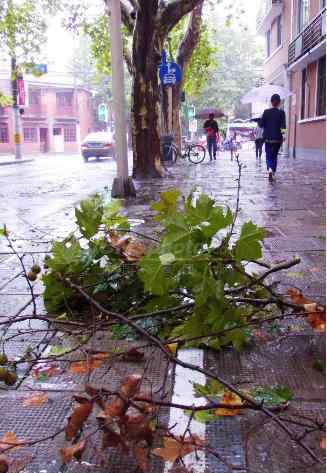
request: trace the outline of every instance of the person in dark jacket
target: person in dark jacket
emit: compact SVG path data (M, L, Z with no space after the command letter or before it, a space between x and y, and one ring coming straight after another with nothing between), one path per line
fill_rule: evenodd
M209 119L205 122L203 127L206 133L207 139L207 143L210 159L211 162L213 158L216 160L217 150L217 138L219 135L219 129L218 124L214 119L214 114L210 113L212 114L209 114Z
M278 154L284 139L284 134L286 131L286 119L285 112L279 108L282 100L278 94L274 94L271 99L272 108L264 110L261 122L263 130L263 138L265 142L265 147L267 167L270 182L272 181L277 169Z

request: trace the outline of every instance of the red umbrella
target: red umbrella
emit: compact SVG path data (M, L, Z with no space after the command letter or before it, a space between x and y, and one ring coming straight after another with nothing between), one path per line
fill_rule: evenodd
M210 114L213 114L215 118L220 118L225 116L225 114L219 109L212 107L207 107L209 108L205 108L199 111L195 116L196 119L208 119Z

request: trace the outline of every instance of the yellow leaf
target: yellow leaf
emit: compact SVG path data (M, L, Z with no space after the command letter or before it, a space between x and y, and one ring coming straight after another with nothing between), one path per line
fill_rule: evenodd
M176 355L178 348L178 343L172 343L167 345L166 344L166 348L174 355Z
M28 398L24 399L23 404L26 407L37 407L41 406L47 402L48 400L48 394L46 393L41 393L35 393L31 396Z
M215 409L214 414L217 416L233 416L238 415L240 411L240 407L244 404L242 400L239 396L234 393L230 391L225 391L224 395L221 401L222 404L226 404L232 406L229 408L219 408Z

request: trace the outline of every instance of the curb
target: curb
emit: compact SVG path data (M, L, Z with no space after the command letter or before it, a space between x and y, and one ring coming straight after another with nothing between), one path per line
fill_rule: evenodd
M26 159L18 160L4 161L2 162L0 157L0 166L13 165L23 164L26 163L34 161L34 158L30 158Z

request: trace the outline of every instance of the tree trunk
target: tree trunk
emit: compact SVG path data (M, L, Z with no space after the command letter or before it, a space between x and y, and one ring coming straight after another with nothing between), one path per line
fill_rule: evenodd
M166 174L161 164L160 125L160 97L157 68L161 57L159 51L161 50L157 28L156 17L158 6L158 0L148 0L146 8L140 8L137 15L134 31L133 44L133 67L132 108L131 113L132 121L133 143L133 153L134 157L133 168L133 176L137 178L158 177L162 177Z
M182 84L177 84L173 87L172 114L172 122L173 132L175 139L175 141L179 149L181 149L182 140L181 121L180 117L181 105L181 100Z

